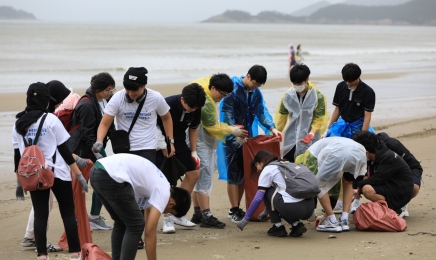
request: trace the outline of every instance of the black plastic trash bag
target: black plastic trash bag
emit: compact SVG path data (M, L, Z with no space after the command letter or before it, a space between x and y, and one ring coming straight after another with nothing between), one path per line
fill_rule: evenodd
M174 156L173 156L169 158L165 158L162 164L160 169L167 179L171 186L177 186L177 181L180 179L182 182L181 176L183 176L186 172L187 171L185 166ZM171 149L170 143L168 137L166 137L167 149L168 153L170 153Z

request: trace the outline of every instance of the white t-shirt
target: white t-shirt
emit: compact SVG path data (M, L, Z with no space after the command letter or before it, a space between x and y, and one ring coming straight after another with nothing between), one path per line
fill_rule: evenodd
M71 181L70 171L69 167L62 157L56 147L67 141L70 137L70 136L61 122L55 115L48 113L43 125L37 145L44 154L47 165L55 169L54 174L55 177L65 181ZM25 148L24 142L22 136L17 133L14 125L12 135L12 143L14 149L19 149L21 155ZM27 141L29 138L34 139L42 116L37 120L38 121L30 126L25 137ZM56 152L56 159L54 164L53 162L53 156Z
M167 206L170 196L170 185L163 173L152 163L148 160L139 156L130 154L120 153L103 158L98 160L106 170L111 178L120 183L126 182L130 183L134 191L136 200L141 210L153 206L162 213Z
M157 115L162 116L168 113L170 108L169 107L165 100L159 92L147 88L147 96L143 107L135 124L130 133L130 151L134 151L148 149L156 149L157 144L156 133ZM129 103L125 100L125 91L124 89L114 94L114 95L110 100L104 110L104 113L116 117L117 130L123 130L128 131L133 120L133 118L139 105L136 101Z
M287 193L285 189L286 189L286 185L285 181L282 176L278 167L279 166L273 165L267 165L262 171L259 177L258 183L258 187L262 187L267 188L273 185L273 183L277 184L280 187L278 192L282 195L284 203L295 203L303 200L305 200L300 198L296 198Z

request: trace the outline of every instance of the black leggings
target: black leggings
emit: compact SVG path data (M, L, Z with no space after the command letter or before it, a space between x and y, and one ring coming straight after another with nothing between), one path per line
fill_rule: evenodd
M273 203L274 207L274 211L272 211L271 199L275 191L274 186L265 191L264 202L271 219L271 223L279 223L283 217L291 226L294 221L309 219L312 215L315 208L315 200L311 198L312 199L306 199L299 202L291 203L285 203L283 200L282 195L278 193L274 196Z
M71 181L64 181L58 178L54 178L54 183L51 189L53 192L58 202L60 212L63 222L68 242L69 252L80 252L81 250L77 226L77 220L75 216L73 194ZM34 209L34 230L36 245L38 256L43 255L47 255L47 238L46 234L49 211L49 203L50 189L45 190L39 190L30 192L32 202Z

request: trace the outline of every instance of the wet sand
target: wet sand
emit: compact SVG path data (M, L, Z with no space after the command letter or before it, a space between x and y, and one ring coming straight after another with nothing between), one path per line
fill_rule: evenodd
M436 162L434 152L436 141L436 92L430 82L419 84L419 91L407 92L408 88L418 76L430 77L434 75L424 71L411 76L403 73L363 75L362 79L376 90L377 102L371 125L379 132L386 132L390 135L399 139L421 162L424 169L422 187L418 196L409 203L410 217L406 218L408 227L406 231L398 233L366 232L356 231L350 214L351 231L337 234L335 239L328 239L329 233L318 233L312 224L304 222L309 231L299 238L283 238L267 237L266 232L272 224L267 223L250 222L242 232L226 217L229 206L225 182L216 180L211 198L211 208L214 216L226 223L227 227L221 230L199 228L188 229L176 226L176 234L167 235L161 233L162 221L159 225L157 250L159 259L339 259L391 259L396 258L419 259L434 259L436 238L436 201L435 197L436 177ZM11 132L16 112L24 107L24 94L1 94L0 99L0 141L2 147L0 154L0 212L1 242L0 259L35 259L36 255L33 251L23 251L19 243L23 237L31 204L29 195L24 201L16 201L15 196L15 177L13 171L13 152L11 142ZM283 92L289 85L289 79L270 79L262 89L270 112L274 114L277 103ZM48 240L53 243L57 242L63 230L62 223L56 201L50 219L50 227L48 233ZM332 76L325 78L312 78L331 104L335 87L340 77ZM110 253L110 231L93 230L93 241L105 251ZM179 93L185 83L149 87L159 91L165 96ZM68 259L68 252L50 253L50 259ZM146 259L145 250L139 250L136 259ZM110 217L103 208L102 215L112 224ZM91 190L87 195L88 210L91 203ZM284 222L288 232L290 225ZM329 113L333 109L329 104ZM187 216L192 216L192 209Z

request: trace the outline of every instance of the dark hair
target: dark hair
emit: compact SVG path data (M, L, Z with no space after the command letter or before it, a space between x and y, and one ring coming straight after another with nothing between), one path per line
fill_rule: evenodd
M195 83L191 83L183 88L182 92L182 96L184 100L190 108L200 108L204 106L206 98L205 93L203 89L199 84Z
M142 84L134 81L128 80L123 80L123 84L125 89L128 90L132 91L136 91L140 88L146 85L144 84Z
M233 90L233 82L227 74L221 73L217 73L219 74L215 74L210 78L209 85L209 89L211 89L212 85L216 89L223 92L228 93L232 92Z
M361 75L361 71L360 67L356 64L352 63L349 63L345 65L342 70L342 77L345 82L351 82L357 80Z
M249 70L247 74L249 74L251 79L251 80L255 80L258 84L263 84L266 82L267 78L267 72L265 68L263 66L259 65L253 65Z
M302 44L298 44L297 49L297 50L300 49L301 45Z
M92 77L91 80L90 85L91 83L91 89L95 94L95 92L99 92L104 90L110 86L116 87L115 86L115 82L113 78L110 74L106 72L102 72L102 73L97 74Z
M292 83L301 83L305 81L309 78L310 72L311 74L310 70L306 65L302 64L297 64L291 69L290 74L290 79Z
M359 131L353 135L353 140L359 143L365 147L366 151L370 152L371 153L375 153L377 146L378 148L379 143L378 138L375 134L368 131Z
M279 159L276 157L270 152L265 150L260 150L255 156L252 162L251 163L251 172L250 176L252 179L255 175L259 174L258 173L257 169L255 165L257 163L263 163L264 167L268 165L270 163Z
M171 187L171 196L175 201L175 205L173 208L173 210L178 213L174 215L179 218L185 216L189 210L191 205L191 196L188 191L182 188L178 187Z

